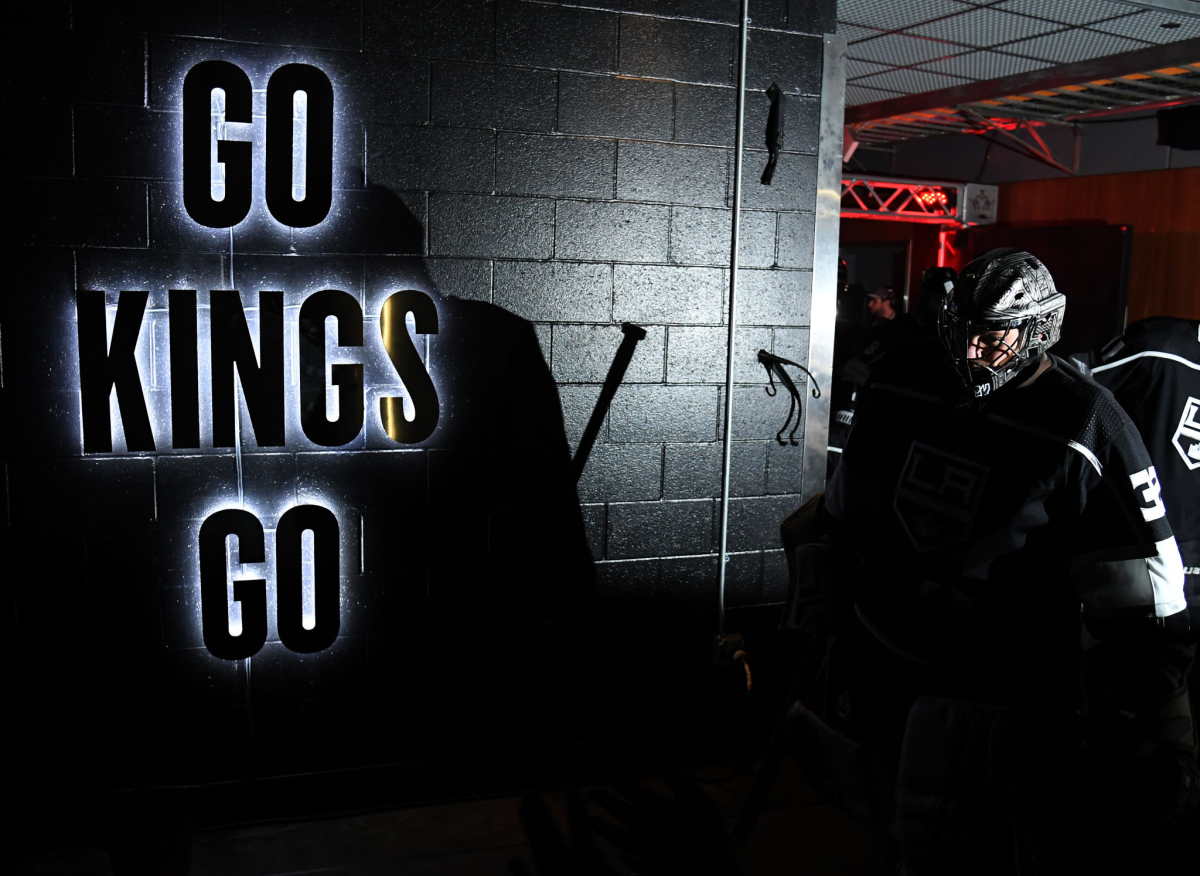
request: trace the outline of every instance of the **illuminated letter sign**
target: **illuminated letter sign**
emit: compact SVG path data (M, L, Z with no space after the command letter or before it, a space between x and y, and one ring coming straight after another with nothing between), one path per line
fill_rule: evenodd
M319 506L303 505L291 508L280 517L276 534L276 585L278 634L283 645L296 653L312 653L327 648L336 640L340 627L339 559L340 551L338 522L332 512ZM261 522L253 513L240 509L226 509L212 514L202 523L199 534L202 627L203 641L210 652L220 659L246 659L260 651L268 635L266 581L260 578L229 581L226 543L229 536L237 536L240 563L265 563L265 533ZM313 533L313 624L306 626L304 618L302 544L305 531ZM241 630L237 635L231 633L227 605L227 589L230 582L241 612Z
M172 438L174 448L196 449L200 447L200 409L198 353L197 303L195 290L168 290L168 314L171 392Z
M99 291L79 291L77 299L77 324L80 364L80 382L84 452L111 452L113 448L109 398L114 387L122 421L126 432L127 448L132 451L153 451L155 446L135 354L148 297L148 292L123 292L119 299L111 344L107 336L105 295Z
M211 367L213 442L214 447L232 447L236 445L235 412L236 405L235 378L240 382L258 446L281 446L285 444L284 392L283 292L265 291L259 293L259 353L256 357L240 294L235 290L212 290L210 294L211 322Z
M239 382L254 439L258 447L281 447L286 445L285 317L282 292L265 290L258 294L256 347L240 291L217 289L209 291L209 378L212 448L235 447L238 442L236 415ZM77 326L84 453L112 453L114 429L109 398L114 391L128 451L155 451L157 446L136 357L148 299L147 291L120 291L109 341L104 291L82 290L77 293ZM366 376L363 362L326 364L326 320L337 319L336 347L364 347L364 317L358 301L346 291L329 289L310 294L300 307L296 335L300 426L306 438L322 447L340 447L357 439L365 425ZM431 297L417 290L399 290L388 297L380 313L381 342L395 372L375 375L374 384L402 382L415 416L406 420L404 396L380 396L380 421L388 438L400 444L418 444L433 435L440 418L438 393L406 324L411 314L416 334L438 334L438 313ZM200 351L196 290L169 290L168 299L171 428L170 445L173 449L201 449ZM331 389L337 394L337 416L329 420L326 399Z
M348 293L338 290L324 290L309 296L302 305L299 316L299 369L301 425L306 436L316 444L328 447L342 446L354 440L364 425L364 369L362 364L336 364L331 366L331 384L337 389L339 413L336 421L327 420L326 349L326 319L332 315L337 321L337 346L362 347L364 339L362 310L357 300Z
M265 190L267 208L279 222L292 227L308 227L317 225L328 215L332 200L333 126L333 89L328 77L317 68L303 64L288 64L275 71L268 81L266 108Z
M331 82L321 70L306 64L287 64L274 71L267 84L265 156L265 199L268 210L282 224L293 227L317 226L328 214L332 203L334 96ZM214 129L213 94L219 90L224 94L223 114L225 122L252 123L252 86L243 70L226 61L213 60L199 63L186 74L183 89L183 199L186 212L199 224L213 228L233 227L247 217L251 206L252 143L225 139ZM214 161L224 167L224 192L220 199L213 192Z
M259 290L256 302L235 289L209 289L206 307L195 289L169 289L166 302L167 331L143 330L150 293L121 289L114 305L103 290L79 290L76 297L83 453L113 453L116 410L128 452L156 451L165 443L173 450L203 451L239 447L248 432L237 411L244 401L250 432L258 447L284 447L290 437L325 448L343 447L359 439L366 427L367 400L377 387L389 387L387 395L379 394L379 424L392 442L415 445L433 435L440 417L438 393L408 326L418 335L438 333L438 310L430 295L411 289L392 292L381 308L376 350L366 350L364 307L354 295L335 288L309 294L296 311L285 311L283 290ZM246 219L253 204L254 143L225 137L224 123L251 124L253 92L248 75L228 61L210 60L192 67L183 82L183 205L190 218L208 228L231 228ZM313 66L293 63L279 67L267 80L263 202L275 220L295 228L315 226L327 217L332 205L334 93L328 76ZM197 535L202 641L219 659L247 659L261 650L269 634L269 577L235 578L229 543L236 539L238 564L265 564L270 533L256 514L244 507L214 510L199 525ZM340 526L334 511L318 505L297 505L280 515L274 535L274 582L276 627L281 644L295 653L313 653L332 646L340 631ZM147 395L138 366L148 345L151 364L169 360L169 435L163 434L162 392ZM329 363L331 348L356 350L353 360ZM300 434L288 430L288 405L298 406ZM203 428L206 392L212 433ZM329 339L328 319L336 319L336 333Z
M212 94L217 89L224 91L224 117L227 122L252 123L252 88L248 77L241 69L225 61L204 61L192 68L185 78L183 88L183 201L188 214L199 224L214 228L234 227L247 216L251 205L251 169L252 143L232 141L217 137L215 160L224 165L225 175L224 194L221 200L214 200L212 189L213 159L211 144L213 135Z
M280 517L276 534L277 572L276 577L277 619L280 641L289 649L298 653L313 653L333 645L340 629L339 530L337 519L328 509L313 505L302 505L291 508ZM312 532L313 550L313 623L311 627L305 626L303 614L303 592L302 543L305 530Z
M420 443L432 434L439 420L439 405L436 389L418 354L406 327L406 315L410 313L414 316L415 331L420 334L437 334L438 321L436 308L429 297L413 290L405 290L391 295L384 304L381 316L381 328L388 354L409 395L415 410L414 420L409 422L404 419L401 397L385 397L380 399L381 419L390 438L400 443Z
M204 644L213 655L222 659L244 659L258 652L266 641L267 631L266 583L264 579L245 579L232 581L233 599L240 604L242 627L237 636L230 633L227 602L228 568L226 542L229 536L237 536L240 562L252 564L265 562L265 540L263 527L258 518L248 511L240 509L227 509L213 514L204 520L199 532L199 552L202 628Z

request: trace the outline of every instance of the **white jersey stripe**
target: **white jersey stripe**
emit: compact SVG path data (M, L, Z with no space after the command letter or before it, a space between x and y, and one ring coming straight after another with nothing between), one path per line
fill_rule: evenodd
M1081 443L994 414L986 414L987 418L1010 427L1017 429L1066 445L1081 454L1091 465L1098 474L1103 478L1103 470L1102 465L1094 453Z
M1146 351L1106 364L1091 369L1093 373L1104 371L1146 357L1160 358L1177 362L1191 369L1200 371L1200 365L1178 355L1160 351Z
M1156 617L1165 618L1187 609L1187 603L1184 587L1184 569L1175 536L1156 543L1156 554L1146 559L1154 594Z
M1103 469L1101 463L1092 451L1082 444L1069 439L1066 445L1074 449L1086 458L1093 467L1099 476L1103 477Z

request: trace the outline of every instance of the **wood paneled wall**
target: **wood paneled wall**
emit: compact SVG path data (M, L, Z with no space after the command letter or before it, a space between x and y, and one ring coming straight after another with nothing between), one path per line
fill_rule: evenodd
M1200 318L1200 168L1180 169L1017 182L1000 185L998 221L1011 223L1095 221L1133 226L1133 234L1128 296L1128 322L1155 315L1166 315L1194 319Z

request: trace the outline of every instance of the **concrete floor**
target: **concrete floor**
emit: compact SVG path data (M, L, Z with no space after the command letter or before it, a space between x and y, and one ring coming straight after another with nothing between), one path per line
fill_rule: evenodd
M469 800L315 821L241 827L198 833L192 843L190 875L202 876L284 876L288 874L335 874L339 876L506 876L513 860L524 862L531 874L538 874L518 811L522 800L515 798ZM739 859L747 876L802 873L829 876L865 876L876 873L877 848L872 836L821 799L789 760L772 791L752 840ZM107 851L101 847L35 855L22 860L19 872L44 876L113 873ZM700 785L728 825L732 825L752 778L744 774L724 783ZM543 794L552 818L564 833L567 825L565 791ZM617 874L630 872L609 844L597 839L598 846ZM713 769L707 776L721 779L723 770ZM589 803L589 812L599 816L601 809Z

